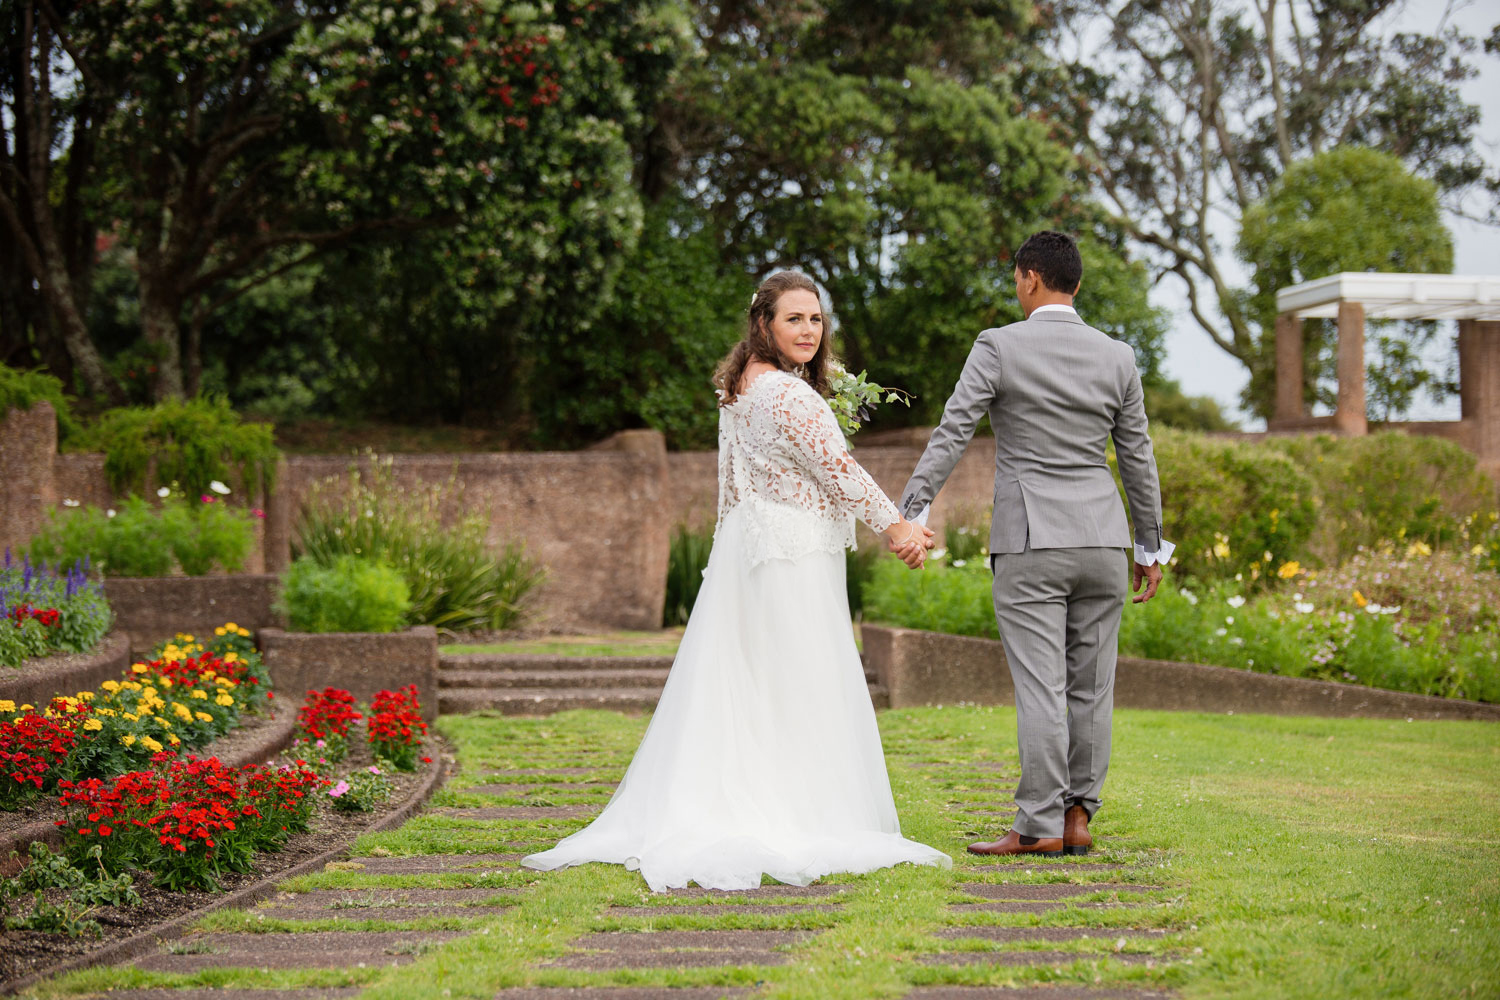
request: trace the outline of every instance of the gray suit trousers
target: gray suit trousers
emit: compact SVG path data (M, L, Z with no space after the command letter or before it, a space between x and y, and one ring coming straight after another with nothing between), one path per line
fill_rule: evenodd
M1015 797L1018 809L1013 829L1031 837L1061 837L1066 807L1081 803L1091 817L1097 809L1108 766L1119 624L1128 587L1129 558L1119 547L1029 549L1018 553L999 553L992 556L994 604L1000 635L1014 683L1022 776Z

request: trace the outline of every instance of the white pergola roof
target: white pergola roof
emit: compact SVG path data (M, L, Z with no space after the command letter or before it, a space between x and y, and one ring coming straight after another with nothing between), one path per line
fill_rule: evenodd
M1367 319L1479 320L1500 321L1500 275L1457 275L1363 272L1345 272L1277 290L1276 298L1278 314L1291 314L1300 319L1336 317L1340 301L1361 303Z

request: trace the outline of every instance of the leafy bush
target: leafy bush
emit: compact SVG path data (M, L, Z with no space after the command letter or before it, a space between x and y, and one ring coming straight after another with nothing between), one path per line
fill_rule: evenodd
M864 608L866 620L953 634L997 638L996 622L992 608L992 577L981 563L972 563L963 569L945 566L941 560L930 560L922 571L913 571L897 559L876 560L864 593Z
M1478 468L1474 455L1454 442L1430 436L1385 432L1362 437L1338 438L1327 435L1272 438L1266 444L1292 458L1313 477L1321 496L1324 514L1310 543L1313 553L1329 565L1341 562L1362 547L1374 546L1386 540L1420 540L1434 547L1465 541L1476 518L1496 509L1496 485Z
M17 666L25 660L58 652L82 653L94 649L113 625L113 614L98 583L89 578L89 565L86 559L72 564L61 573L26 558L17 564L7 550L4 564L0 568L0 666Z
M707 566L713 543L712 531L692 531L685 525L678 525L671 536L663 620L664 627L682 625L687 622L703 582L703 573Z
M546 575L518 543L505 546L497 556L486 545L488 522L481 514L465 514L455 524L443 525L444 495L457 509L464 509L461 485L454 475L445 484L409 489L396 483L391 460L371 458L369 475L352 466L347 478L329 479L315 486L298 515L292 552L328 567L340 556L359 556L381 560L398 571L406 582L411 603L408 621L453 630L514 628L524 617L528 599Z
M326 566L309 557L298 558L284 575L276 610L285 615L293 632L390 632L401 628L412 606L407 585L400 572L381 562L342 554Z
M1307 544L1317 523L1317 491L1313 479L1291 459L1278 451L1253 444L1164 429L1152 431L1163 502L1163 524L1167 537L1179 546L1171 569L1180 576L1203 579L1226 579L1242 574L1259 580L1264 566L1307 557Z
M371 812L389 797L395 786L388 774L391 765L382 758L377 758L376 764L353 771L347 777L341 778L326 790L334 809L341 812Z
M88 558L108 576L151 577L168 576L176 565L187 575L206 575L216 568L229 573L241 571L254 543L254 528L250 513L219 502L190 501L173 493L158 511L139 495L128 498L116 513L91 506L67 512L50 509L47 522L32 540L28 552L33 559L67 563Z
M237 480L248 493L258 486L267 496L273 490L280 453L275 444L271 425L243 422L223 397L200 397L189 400L169 399L150 407L125 407L106 411L71 443L71 450L105 452L105 472L115 493L144 492L153 472L156 483L180 482L189 496L208 494L211 482Z
M29 410L35 403L45 400L51 404L56 414L60 442L77 436L79 427L60 380L39 370L22 370L0 364L0 420L9 409Z

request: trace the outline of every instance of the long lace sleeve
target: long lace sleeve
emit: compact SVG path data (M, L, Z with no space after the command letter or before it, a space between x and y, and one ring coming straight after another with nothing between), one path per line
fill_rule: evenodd
M882 532L901 519L897 508L863 467L849 454L836 421L826 402L810 387L800 380L787 379L785 386L777 387L772 409L773 418L802 465L828 497L841 509L853 514L877 532Z

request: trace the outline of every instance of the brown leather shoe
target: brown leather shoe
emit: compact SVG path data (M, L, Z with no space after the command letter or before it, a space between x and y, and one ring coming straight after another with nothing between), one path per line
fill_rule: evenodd
M1085 808L1080 805L1075 805L1066 809L1063 839L1063 850L1068 855L1086 855L1094 842L1088 829L1089 817Z
M1000 840L992 842L980 842L969 845L968 849L970 853L985 855L1004 855L1038 854L1045 857L1059 857L1063 855L1063 842L1061 838L1038 838L1034 844L1022 844L1020 835L1012 829Z

